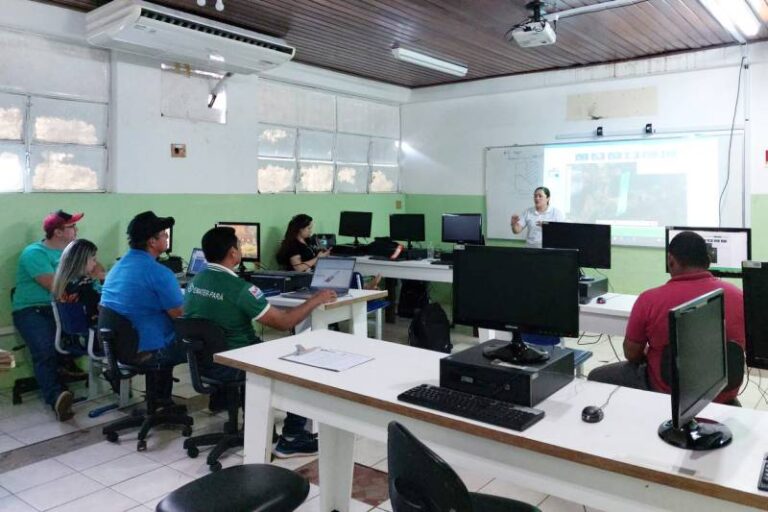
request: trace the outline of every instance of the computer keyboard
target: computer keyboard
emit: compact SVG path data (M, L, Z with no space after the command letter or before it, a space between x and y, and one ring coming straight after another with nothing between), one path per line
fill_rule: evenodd
M436 260L429 263L432 265L440 265L444 266L453 267L453 266L452 262L445 262L440 260Z
M398 400L475 420L518 431L523 431L543 418L545 414L543 411L449 389L426 384L422 384L406 391L397 396Z

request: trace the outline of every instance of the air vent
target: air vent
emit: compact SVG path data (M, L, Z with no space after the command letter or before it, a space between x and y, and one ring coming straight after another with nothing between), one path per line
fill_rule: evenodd
M259 40L236 33L205 25L166 14L155 12L146 8L142 8L140 17L179 27L204 33L223 38L228 39L290 55L294 52L293 48L272 43L263 40Z

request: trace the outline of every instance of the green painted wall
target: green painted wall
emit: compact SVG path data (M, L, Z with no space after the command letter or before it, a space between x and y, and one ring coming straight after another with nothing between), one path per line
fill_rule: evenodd
M288 195L260 195L102 194L2 194L0 202L0 327L11 325L10 302L10 290L14 283L18 255L27 244L43 236L41 222L46 213L61 208L68 212L82 211L87 214L79 224L79 236L93 241L99 248L98 259L109 268L118 256L127 249L125 231L130 220L136 213L150 209L162 216L174 216L177 222L174 230L173 253L187 260L193 247L199 247L201 235L218 221L257 221L261 223L261 234L264 266L275 269L274 255L289 219L298 212L305 212L315 218L315 233L335 233L338 229L339 212L345 210L373 211L373 233L388 233L388 215L397 211L395 202L404 200L403 194L369 195L338 195L316 194ZM9 387L13 378L29 374L28 364L22 364L18 370L0 376L0 388ZM13 336L2 336L0 340L0 348L9 348L17 344Z

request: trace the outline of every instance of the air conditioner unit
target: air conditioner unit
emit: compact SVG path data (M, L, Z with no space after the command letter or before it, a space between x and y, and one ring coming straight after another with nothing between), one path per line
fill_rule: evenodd
M151 57L163 62L189 64L192 68L222 73L228 72L244 74L256 73L274 68L292 59L296 50L279 39L138 0L114 0L86 14L86 40L95 46Z

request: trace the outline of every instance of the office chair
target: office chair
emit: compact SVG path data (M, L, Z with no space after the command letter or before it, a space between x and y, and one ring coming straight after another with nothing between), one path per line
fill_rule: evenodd
M726 359L727 383L722 392L730 391L740 388L743 381L745 370L745 355L744 350L739 344L729 339L726 343ZM672 381L671 375L671 349L668 344L662 351L661 364L661 377L664 382L668 384ZM726 404L741 407L741 404L737 397Z
M120 381L139 375L145 375L145 392L146 410L135 409L130 417L119 419L103 427L102 432L110 442L117 442L120 430L139 427L137 451L145 451L147 447L146 438L151 428L160 425L174 425L183 426L182 435L188 437L192 434L193 419L186 414L186 406L173 404L167 405L160 402L161 397L157 396L158 389L164 380L172 379L172 368L143 367L137 359L138 350L138 334L129 320L111 309L102 306L99 316L99 334L109 366L108 375L113 388L117 392L120 386Z
M156 512L291 512L303 503L309 491L309 484L307 480L289 469L267 464L245 464L231 467L206 475L171 492L156 506Z
M218 460L229 448L244 446L243 432L238 429L238 416L240 404L241 390L244 384L244 377L236 381L222 381L204 376L205 370L213 365L212 354L227 348L223 330L217 325L207 320L190 318L178 318L173 321L179 340L185 344L193 388L199 393L208 395L218 392L225 392L229 420L225 423L223 432L200 435L186 439L183 446L190 458L198 457L200 446L215 445L208 455L206 461L211 471L218 471L223 467Z
M377 299L379 300L367 301L367 314L374 312L376 313L375 320L375 339L382 339L383 335L383 313L386 308L390 306L390 301L383 299ZM363 280L362 275L358 272L353 272L352 281L350 288L357 289L363 289Z
M388 436L389 494L394 512L540 512L537 507L516 500L477 493L469 492L463 482L450 466L406 429L403 425L393 421L388 424Z

